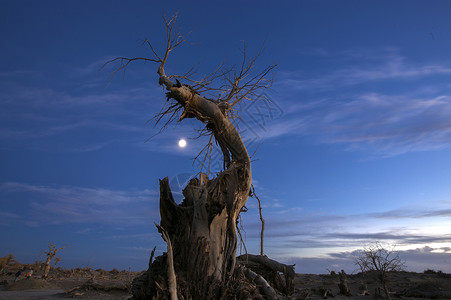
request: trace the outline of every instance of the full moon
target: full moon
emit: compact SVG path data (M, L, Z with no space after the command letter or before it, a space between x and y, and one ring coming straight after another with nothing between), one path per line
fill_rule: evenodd
M178 145L181 149L182 148L186 147L187 143L185 139L181 139L178 141Z

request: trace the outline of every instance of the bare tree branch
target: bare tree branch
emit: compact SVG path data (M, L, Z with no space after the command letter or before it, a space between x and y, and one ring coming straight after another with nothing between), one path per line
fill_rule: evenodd
M175 25L177 18L177 13L169 18L163 17L166 34L164 41L163 51L159 51L147 38L142 44L150 49L150 57L119 57L106 63L120 64L113 73L113 77L120 71L125 71L134 61L152 62L157 64L158 83L166 90L166 102L162 109L151 120L162 130L172 122L178 122L188 118L198 119L205 128L198 131L199 137L206 137L205 145L195 158L201 161L201 171L198 178L192 178L183 190L184 201L177 205L174 200L167 177L160 181L160 207L161 225L156 225L168 247L167 258L169 295L172 300L177 298L177 288L174 261L178 269L180 292L187 287L194 299L205 297L215 299L216 287L231 280L236 266L237 234L243 241L237 222L251 193L252 183L251 160L237 126L241 105L249 101L268 101L261 93L266 88L270 87L272 82L271 73L276 65L269 66L258 72L256 60L260 57L262 50L254 57L248 56L246 45L243 44L241 62L236 66L225 66L224 62L207 75L197 77L194 66L184 73L166 74L168 62L171 52L186 42L186 36L177 31ZM223 160L223 169L212 179L202 171L205 167L210 173L212 153L215 144L219 147ZM164 279L149 277L145 283L149 288L149 296L158 298L165 289ZM276 265L271 261L264 259L280 272L285 272L287 280L287 289L291 291L294 271L294 266ZM265 287L268 298L275 298L275 291L261 279L256 280ZM151 262L146 276L153 276L159 267L160 261ZM260 199L259 204L260 218L262 222L261 243L261 253L263 253L264 220L262 215ZM192 282L186 286L180 283L186 275Z
M259 211L259 215L261 223L260 243L260 255L263 256L264 254L264 246L263 248L264 242L264 237L265 221L262 215L262 209L261 202L255 191L255 189L253 185L251 185L251 197L254 197L258 202Z
M390 294L387 287L388 277L390 272L403 271L405 267L405 263L401 260L397 252L394 251L394 247L388 245L384 246L378 241L371 245L367 246L361 251L361 255L357 257L354 257L355 264L360 268L362 272L373 271L377 271L379 280L386 295L387 299L390 299Z
M67 247L68 245L58 248L56 248L56 244L54 244L48 243L48 249L49 250L41 252L46 256L46 260L44 264L45 266L44 273L42 277L42 278L46 279L48 276L50 269L50 265L52 258L53 260L57 253L57 252ZM55 265L56 267L56 263L62 259L58 258L55 258Z
M193 67L182 75L166 75L165 69L170 53L175 49L187 41L185 36L175 29L177 14L169 18L164 15L163 19L166 29L165 49L162 55L158 54L149 39L145 39L142 44L148 46L154 58L142 57L118 57L105 63L102 68L111 63L119 63L119 67L112 73L112 79L119 71L125 71L129 64L136 61L153 62L159 64L157 72L159 76L159 84L168 89L167 100L175 99L175 103L168 101L161 111L152 118L155 126L162 124L160 129L154 136L160 133L171 123L187 117L192 117L185 108L185 102L196 94L207 93L214 99L202 98L218 105L225 117L232 120L239 117L238 111L234 107L243 101L267 101L260 91L271 86L272 80L270 74L277 65L270 65L263 70L254 74L257 59L262 55L262 48L254 58L247 55L247 47L244 43L242 49L242 60L239 66L226 67L224 61L211 73L198 79L193 78L195 71ZM201 173L206 164L206 160L210 160L213 145L212 141L213 133L207 126L206 131L201 134L210 136L206 146L201 150L196 159L202 156ZM227 168L231 161L228 147L220 141L216 140L222 152L224 160L223 169ZM189 84L181 84L179 80L184 80ZM210 166L205 171L210 174ZM179 89L171 91L172 87Z

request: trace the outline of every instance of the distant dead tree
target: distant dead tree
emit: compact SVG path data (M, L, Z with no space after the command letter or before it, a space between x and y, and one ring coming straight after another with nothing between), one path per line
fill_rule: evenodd
M360 256L354 257L355 263L358 266L362 272L375 271L378 277L379 281L387 299L391 299L387 285L390 272L394 272L403 271L405 267L404 263L399 257L398 253L394 251L394 246L387 245L386 247L379 242L375 242L375 243L366 247L361 251Z
M256 71L256 62L262 51L254 57L249 57L245 44L242 50L242 58L239 64L227 68L223 63L210 74L195 79L194 68L182 75L166 75L166 68L169 55L186 41L186 36L175 29L176 14L170 18L163 17L166 31L164 50L160 53L156 51L152 43L146 39L143 44L149 48L152 57L118 57L109 61L105 65L113 63L119 64L112 76L124 70L133 62L139 61L157 63L158 84L166 90L166 100L161 111L154 118L156 124L161 124L162 130L173 121L179 122L191 118L196 119L204 125L199 131L199 136L206 137L206 143L196 158L201 161L200 173L197 178L192 178L183 191L184 198L181 204L175 204L167 177L160 181L160 211L161 221L157 228L168 245L168 253L158 257L150 264L148 272L134 280L133 294L135 299L163 299L175 297L174 284L177 283L177 296L186 299L248 299L255 290L255 273L243 272L243 266L238 267L236 262L237 238L237 225L240 213L246 209L245 205L251 193L252 182L251 159L235 123L240 117L240 108L246 102L259 101L264 102L268 100L261 91L271 86L272 80L271 73L276 65L267 66L260 71ZM214 144L218 145L222 155L222 171L210 179L210 159ZM274 290L259 279L268 298L272 299L275 294ZM290 270L294 274L293 266L281 266L273 271ZM176 272L168 271L168 266L173 266ZM261 242L261 253L263 253L263 236ZM268 262L269 267L275 265ZM268 258L262 256L262 261ZM264 221L260 214L263 226Z
M50 266L52 259L54 259L54 263L56 267L56 264L62 259L58 257L55 257L58 251L59 251L67 247L67 245L57 249L55 244L48 243L48 249L47 251L43 251L43 255L45 256L44 269L44 273L42 276L45 280L48 276L51 267Z
M17 263L13 254L9 254L3 257L0 257L0 273L8 267Z
M261 201L257 195L255 191L255 189L253 185L251 187L251 193L250 195L256 199L258 203L259 215L261 223L260 240L260 255L263 256L264 254L264 235L265 225L265 221L262 214L262 208Z

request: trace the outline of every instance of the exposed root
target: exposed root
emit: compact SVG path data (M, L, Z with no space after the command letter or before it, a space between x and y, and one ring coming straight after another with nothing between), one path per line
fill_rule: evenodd
M257 255L245 254L237 257L237 262L244 265L260 275L270 282L273 287L277 290L286 295L290 295L294 293L295 273L294 269L294 265L287 265L280 263L265 256ZM281 277L282 274L284 278Z
M182 271L177 272L177 267L175 273L177 280L176 291L177 299L220 299L218 300L241 299L278 299L278 295L282 294L286 294L286 287L282 279L274 285L274 272L270 271L262 272L266 266L255 262L248 264L251 267L245 267L241 260L243 256L238 257L239 262L230 277L226 282L216 280L212 277L206 278L203 282L193 281L188 274ZM167 270L169 257L166 252L161 256L157 257L151 265L148 271L134 279L132 289L133 299L172 299L168 282L168 274ZM275 269L291 267L279 263L266 257L262 261L279 267ZM260 260L260 258L254 260Z
M277 296L275 291L264 278L251 270L246 268L243 268L243 272L246 276L257 284L257 286L261 287L264 294L268 300L270 299L273 300L277 299Z

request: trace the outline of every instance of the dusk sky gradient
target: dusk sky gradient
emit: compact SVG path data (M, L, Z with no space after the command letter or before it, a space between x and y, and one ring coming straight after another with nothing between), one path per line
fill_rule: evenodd
M0 6L0 257L12 252L22 263L33 263L50 241L58 246L71 245L61 252L61 266L146 270L151 249L156 245L158 255L167 249L153 223L158 221L159 180L167 176L178 200L181 185L200 169L192 159L202 147L202 140L192 140L200 124L192 120L174 124L153 138L159 129L148 122L161 108L165 101L164 90L158 85L157 64L137 62L111 80L113 65L100 69L105 62L118 56L153 56L148 47L140 45L147 37L161 53L165 37L162 15L179 11L178 25L183 33L191 31L188 42L170 55L166 70L167 74L182 74L195 65L199 77L212 71L222 62L232 65L240 62L243 41L251 55L265 48L257 64L258 70L276 62L273 87L265 93L272 100L269 105L242 105L240 129L253 157L253 183L264 205L263 214L266 221L265 252L270 258L295 265L298 273L325 273L329 270L356 271L352 258L356 250L376 241L395 245L408 270L421 272L429 268L451 273L451 1L226 1L3 1ZM250 197L242 221L248 252L258 253L260 224L256 200ZM188 140L185 149L177 146L181 138Z

